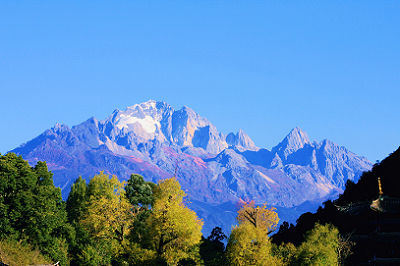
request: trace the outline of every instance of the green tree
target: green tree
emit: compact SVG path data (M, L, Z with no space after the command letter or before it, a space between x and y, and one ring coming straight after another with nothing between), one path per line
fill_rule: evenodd
M10 153L4 156L0 156L0 236L1 240L10 235L14 235L16 239L27 239L30 244L39 247L43 254L48 256L55 261L59 261L63 265L68 265L68 245L65 240L68 235L74 232L67 222L67 216L65 202L62 201L60 188L56 188L53 183L52 173L48 171L47 166L45 162L38 162L34 168L30 167L27 161L23 160L21 156Z
M81 175L79 178L75 180L74 184L71 187L66 203L66 207L68 215L68 219L70 223L76 222L80 220L85 212L85 208L87 203L87 187L86 180L82 179Z
M282 243L278 245L273 244L272 248L272 252L280 259L283 265L288 266L294 266L299 265L296 261L297 256L298 252L297 247L293 244L289 242L290 243Z
M202 239L202 242L200 246L200 255L203 260L205 265L215 266L220 265L225 265L224 249L224 245L223 241L227 238L220 227L215 227L212 231L209 237Z
M126 187L125 185L126 196L130 203L132 204L135 215L133 224L132 229L130 233L130 240L134 242L139 243L144 248L151 248L151 243L149 237L149 228L147 225L147 220L151 213L151 206L153 205L154 199L153 191L157 185L151 182L146 182L142 176L136 174L132 174L127 182Z
M90 235L88 231L84 228L80 221L84 216L88 202L87 189L88 187L86 181L80 175L71 187L71 189L66 202L66 207L69 221L71 225L75 231L75 237L69 239L71 261L71 265L80 265L79 261L78 256L85 247L90 241Z
M21 233L23 229L27 228L27 224L29 223L28 215L33 212L34 196L32 188L36 187L37 178L33 170L26 161L23 160L21 156L17 156L12 153L10 153L4 156L0 156L0 238L4 238L11 234L17 233Z
M148 209L152 204L154 200L153 191L155 184L151 182L146 182L142 176L137 174L132 174L127 182L126 187L125 185L126 196L130 203L138 209Z

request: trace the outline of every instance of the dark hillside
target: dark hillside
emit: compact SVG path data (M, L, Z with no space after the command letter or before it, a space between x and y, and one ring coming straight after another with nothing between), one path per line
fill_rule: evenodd
M352 250L355 253L349 259L353 261L364 261L374 260L371 256L375 254L382 255L377 257L388 257L391 259L400 257L398 250L399 243L398 239L393 242L393 238L389 241L381 236L395 235L399 235L400 217L398 202L394 199L396 203L395 212L391 213L383 213L374 211L370 208L371 202L377 199L381 200L379 193L378 178L380 176L383 194L383 201L386 201L386 197L395 198L400 198L400 191L399 187L400 183L400 147L381 162L374 165L372 171L364 172L358 182L347 181L344 193L340 195L337 200L324 202L323 207L319 207L316 213L304 213L297 221L296 225L285 223L280 227L279 232L274 235L272 241L277 244L290 242L295 245L299 245L303 239L304 234L313 227L316 222L323 224L330 223L338 228L342 236L348 235L352 234L352 239L356 244ZM351 212L351 214L338 210L337 206L350 206L356 206L356 211ZM392 252L389 254L382 254L385 252Z
M349 181L344 192L335 203L340 205L368 200L376 198L379 192L378 185L378 177L381 177L382 188L385 195L392 197L400 198L400 191L399 187L400 183L400 147L381 162L374 165L372 170L364 173L360 178L357 184L350 182Z

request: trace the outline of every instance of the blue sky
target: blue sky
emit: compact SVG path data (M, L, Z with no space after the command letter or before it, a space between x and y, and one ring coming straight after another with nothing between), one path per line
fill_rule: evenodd
M169 102L176 110L185 105L209 120L223 133L236 132L241 128L251 137L257 146L269 149L276 145L297 125L307 132L311 140L329 139L374 162L382 159L400 146L400 1L178 1L0 1L0 150L2 154L35 137L58 122L70 126L76 125L93 116L100 120L106 118L116 108L124 110L128 106L151 99Z

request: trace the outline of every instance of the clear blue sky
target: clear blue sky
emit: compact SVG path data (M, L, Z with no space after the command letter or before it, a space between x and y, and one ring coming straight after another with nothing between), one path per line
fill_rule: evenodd
M215 0L181 1L0 1L0 150L2 154L35 137L58 122L70 126L76 125L93 116L101 120L116 110L152 99L166 101L178 110L185 105L209 120L223 133L236 132L241 128L250 135L257 146L270 149L277 144L297 125L307 132L311 140L329 139L374 162L382 159L400 146L400 1L221 1Z

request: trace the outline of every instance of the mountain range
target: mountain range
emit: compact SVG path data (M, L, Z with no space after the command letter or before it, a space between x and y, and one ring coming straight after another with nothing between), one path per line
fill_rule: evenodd
M160 179L176 176L182 187L189 196L189 204L205 222L204 232L210 232L215 225L229 230L235 215L235 204L240 199L253 200L257 203L266 203L277 207L281 219L295 219L299 214L294 214L299 208L303 210L319 204L324 200L343 192L347 180L357 181L363 172L371 169L372 165L365 157L359 156L325 138L322 142L310 141L306 132L296 127L278 144L270 150L257 147L248 135L240 129L237 133L223 134L209 121L185 106L179 110L174 110L168 103L151 101L134 105L123 111L117 109L103 121L93 117L82 123L71 128L65 125L57 124L40 135L11 151L21 156L33 166L38 161L46 161L49 169L54 175L54 183L62 189L63 199L67 198L70 187L78 176L88 179L102 171L111 175L115 175L122 180L127 180L133 173L142 175L147 181L156 182Z

